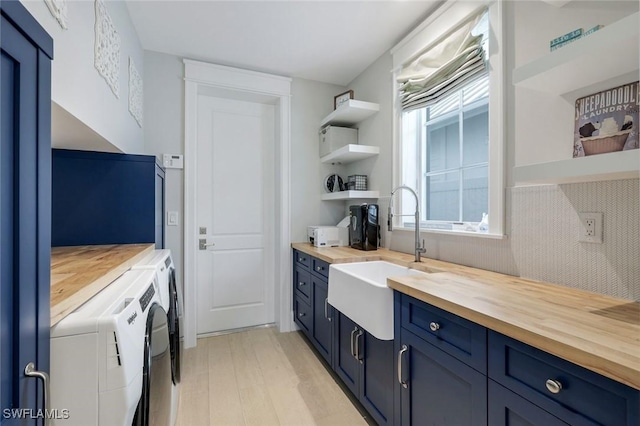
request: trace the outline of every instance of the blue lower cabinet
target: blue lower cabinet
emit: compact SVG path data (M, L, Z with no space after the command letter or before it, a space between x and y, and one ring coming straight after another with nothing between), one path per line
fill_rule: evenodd
M304 301L300 297L296 296L294 298L294 321L302 330L308 337L311 329L312 320L312 316L311 307Z
M334 351L333 368L335 372L354 395L358 396L359 384L359 362L356 356L355 347L355 339L360 330L356 324L345 315L335 309L334 314Z
M489 377L537 406L569 424L577 425L636 426L640 424L640 391L636 390L543 351L490 330L489 335Z
M328 303L328 286L327 279L323 277L319 277L311 273L311 297L313 313L313 320L311 338L314 345L323 358L330 364L332 363L333 333L332 319L333 313L333 309Z
M377 339L360 327L346 316L335 309L334 370L345 384L358 399L376 422L380 425L393 425L393 390L394 386L393 359L393 341L384 341Z
M394 374L394 363L393 341L381 341L365 331L361 338L360 343L364 346L359 348L361 361L360 382L360 401L379 425L393 425L393 392L395 375Z
M492 380L488 380L488 424L492 426L567 426L568 424L553 416L527 400L505 388Z
M400 339L400 350L398 354L399 383L401 407L401 425L477 426L487 425L487 380L486 376L406 330L402 328Z

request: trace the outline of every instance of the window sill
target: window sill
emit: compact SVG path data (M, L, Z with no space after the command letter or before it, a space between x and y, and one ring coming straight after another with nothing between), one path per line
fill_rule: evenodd
M491 233L484 233L467 231L455 230L449 230L427 229L421 228L420 231L421 234L436 234L456 236L461 236L477 238L483 238L499 240L503 240L508 238L507 235ZM410 228L401 228L399 227L394 229L392 232L410 233L414 233L416 229Z

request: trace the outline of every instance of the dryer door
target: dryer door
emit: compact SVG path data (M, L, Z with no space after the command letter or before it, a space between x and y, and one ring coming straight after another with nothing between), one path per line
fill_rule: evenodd
M171 393L172 389L171 374L171 357L168 316L164 310L159 304L154 302L149 311L146 327L144 351L143 384L142 395L136 416L138 425L147 426L170 426Z
M169 288L170 308L169 317L171 356L171 362L173 383L177 385L180 381L181 360L180 329L179 325L180 301L179 292L175 277L175 269L171 267L169 277Z

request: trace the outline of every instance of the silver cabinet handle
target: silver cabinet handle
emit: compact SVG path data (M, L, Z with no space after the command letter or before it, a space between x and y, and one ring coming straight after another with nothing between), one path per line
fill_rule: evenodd
M360 337L365 333L361 330L360 329L358 333L355 337L355 350L356 354L355 358L362 364L363 362L363 358L361 357L360 350L360 344L359 346Z
M435 322L431 322L429 326L431 331L435 332L439 330L440 328L440 324Z
M301 312L299 312L298 315L299 318L301 318L305 316L305 313Z
M306 260L306 258L300 257L298 259L299 262L305 262Z
M358 330L358 328L356 326L353 331L351 333L350 347L351 351L351 354L355 359L356 355L354 348L354 335Z
M397 365L397 367L398 381L401 386L406 389L408 386L407 382L403 381L403 374L402 376L403 368L403 357L404 353L409 349L406 345L402 345L401 349L398 354Z
M323 267L319 266L317 266L316 269L318 271L320 271L324 269Z
M545 384L548 391L554 394L559 394L562 389L562 384L557 380L552 379L548 379Z
M40 371L36 371L34 362L29 362L25 367L24 372L25 376L33 378L37 378L42 380L43 384L43 402L45 414L49 411L49 399L50 383L49 376L46 372ZM45 426L49 426L50 422L46 414L43 421Z
M329 321L331 322L332 320L328 315L328 298L325 298L324 306L324 310L325 318Z
M300 281L298 285L300 287L306 285L306 283L301 281Z

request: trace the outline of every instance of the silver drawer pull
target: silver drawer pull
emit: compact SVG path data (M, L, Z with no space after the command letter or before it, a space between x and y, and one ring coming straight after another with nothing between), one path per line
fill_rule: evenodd
M305 262L306 260L306 258L299 257L301 258L298 259L299 262Z
M318 271L322 271L324 268L320 266L317 266L316 269Z
M551 379L547 379L545 384L548 391L554 394L559 394L562 389L562 385L559 381Z
M300 312L299 314L298 312L298 317L301 318L305 316L305 313L304 312Z
M306 283L304 282L299 282L298 286L300 287L306 285Z
M431 331L435 332L439 330L440 328L440 324L435 322L431 322L429 326Z

